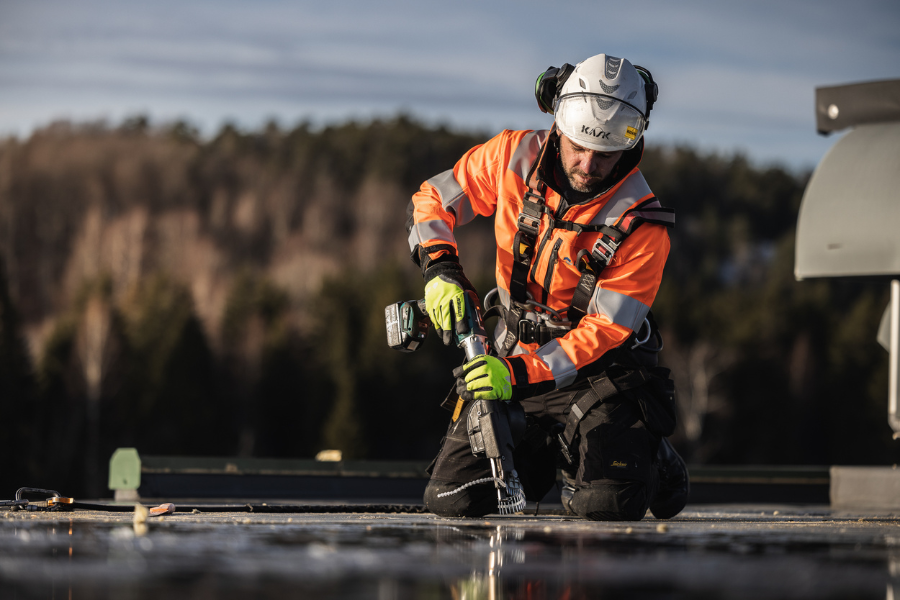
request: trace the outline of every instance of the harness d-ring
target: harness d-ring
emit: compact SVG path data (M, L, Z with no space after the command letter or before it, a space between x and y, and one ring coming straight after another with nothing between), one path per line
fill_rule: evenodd
M647 329L647 333L645 338L637 341L631 348L633 350L647 343L652 335L652 328L648 319L645 317L641 327L638 331L638 333L643 329L643 325L646 325Z

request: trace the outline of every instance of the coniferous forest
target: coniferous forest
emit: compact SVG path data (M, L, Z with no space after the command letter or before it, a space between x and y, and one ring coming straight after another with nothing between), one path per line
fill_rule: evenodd
M22 486L50 487L72 495L105 496L108 459L116 447L135 447L144 455L212 455L309 458L323 448L341 449L347 458L428 460L436 452L449 416L438 405L452 385L451 369L461 361L461 352L432 339L416 354L399 354L386 347L383 308L390 302L422 297L421 274L409 259L404 225L409 197L424 180L451 167L461 154L489 136L424 126L404 116L388 121L242 131L227 125L208 140L186 123L153 126L140 116L116 125L55 123L23 139L0 139L0 443L6 454L0 484L8 493ZM655 147L649 139L641 168L658 198L678 212L665 279L653 309L666 337L661 361L674 371L681 419L673 442L691 464L892 464L900 455L887 424L887 354L874 340L889 296L885 280L794 281L793 258L796 218L808 174L755 165L742 156L701 153L689 147ZM491 286L494 253L490 220L478 219L457 232L466 272L483 295Z

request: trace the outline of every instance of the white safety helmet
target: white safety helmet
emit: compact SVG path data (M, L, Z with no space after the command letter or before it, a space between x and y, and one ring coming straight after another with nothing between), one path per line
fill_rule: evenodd
M630 149L636 146L648 124L648 93L651 109L656 93L656 85L647 71L646 80L627 59L600 54L577 64L563 82L554 98L553 111L559 131L578 145L600 152L610 152Z

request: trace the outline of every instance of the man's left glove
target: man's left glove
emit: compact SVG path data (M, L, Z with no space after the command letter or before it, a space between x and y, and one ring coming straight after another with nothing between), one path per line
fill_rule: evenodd
M474 288L462 272L462 268L457 262L447 262L437 264L425 271L425 295L426 311L436 331L445 345L451 345L454 333L461 333L466 320L465 303L465 293L471 289L474 293Z
M505 360L486 355L481 355L476 357L471 361L453 370L453 374L457 379L457 392L462 399L467 401L480 400L511 400L513 392L510 371Z

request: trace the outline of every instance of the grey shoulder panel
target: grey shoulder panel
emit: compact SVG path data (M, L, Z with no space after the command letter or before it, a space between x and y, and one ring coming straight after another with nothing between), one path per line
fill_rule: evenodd
M639 170L629 176L618 188L590 223L597 225L613 225L630 206L653 193Z
M527 177L530 170L531 166L538 155L549 134L548 130L528 132L522 139L515 150L509 162L508 169L512 171L516 174L524 181Z
M453 170L449 169L426 181L435 188L440 196L443 209L448 212L453 212L456 218L456 225L463 225L473 220L475 216L470 200L461 186L455 177Z

